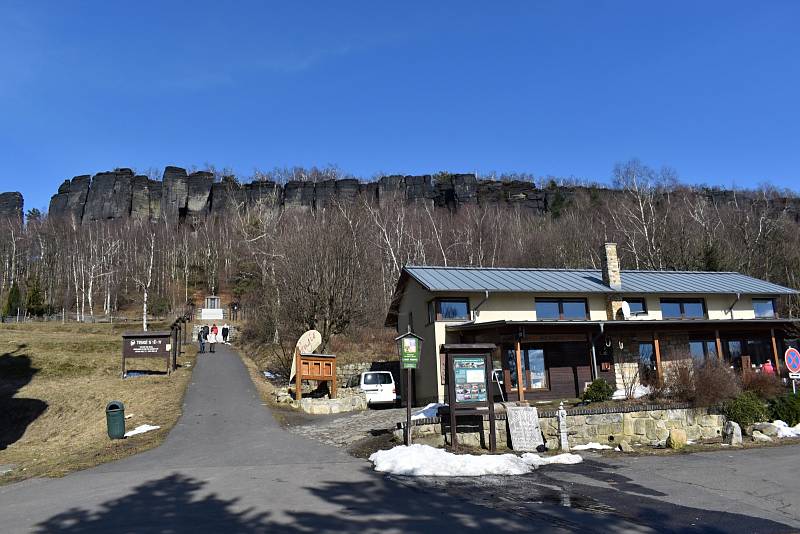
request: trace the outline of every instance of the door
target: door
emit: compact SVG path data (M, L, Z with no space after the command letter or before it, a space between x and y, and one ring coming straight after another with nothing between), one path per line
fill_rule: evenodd
M547 370L545 362L545 351L542 346L528 345L521 345L522 374L523 386L526 390L538 391L536 390L545 390L549 388L548 383ZM517 390L517 385L518 375L516 367L516 348L506 349L506 368L510 371L509 384L504 384L507 393Z

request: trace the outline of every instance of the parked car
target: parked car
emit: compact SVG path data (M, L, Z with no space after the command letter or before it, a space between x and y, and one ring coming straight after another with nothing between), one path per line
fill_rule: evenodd
M368 405L387 404L396 404L400 401L392 373L388 371L369 371L361 374L360 387L365 393Z

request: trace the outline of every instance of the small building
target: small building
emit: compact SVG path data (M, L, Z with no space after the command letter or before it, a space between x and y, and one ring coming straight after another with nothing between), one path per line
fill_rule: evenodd
M204 306L200 311L200 320L223 320L224 316L224 311L221 305L221 301L220 297L213 295L205 296L204 302Z
M673 362L716 358L736 368L759 369L768 359L782 366L781 358L787 338L797 335L798 320L778 316L778 299L799 293L795 290L734 272L700 272L621 270L615 243L606 243L602 269L476 268L408 266L402 269L385 323L401 332L412 331L426 340L415 376L416 403L443 402L445 394L443 360L439 347L452 343L493 343L498 347L493 357L495 369L499 370L507 400L518 400L520 389L526 401L577 397L594 378L604 378L618 389L628 389L632 382L645 384L661 376Z

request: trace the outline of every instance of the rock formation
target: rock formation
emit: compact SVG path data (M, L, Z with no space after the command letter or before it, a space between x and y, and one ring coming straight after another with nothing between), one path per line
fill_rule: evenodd
M0 193L0 220L10 220L21 224L23 216L23 197L21 193L17 192L8 192L4 193Z
M171 166L165 168L162 179L158 180L135 174L131 169L121 168L91 176L84 175L65 181L50 201L49 217L70 219L78 223L114 219L157 220L164 218L171 222L223 214L229 210L258 205L273 209L319 210L329 208L340 202L367 201L379 204L399 202L455 211L466 205L513 207L537 213L553 212L569 202L576 193L587 188L573 187L550 187L543 189L528 181L501 181L481 180L472 174L448 174L413 176L390 175L371 182L361 182L354 179L326 180L317 182L291 181L283 185L268 181L256 181L242 185L232 177L225 177L217 183L211 173L203 171L188 173L185 169ZM22 217L22 196L18 193L2 193L0 197L0 216ZM800 220L800 199L795 197L771 199L773 208L788 212L795 220ZM732 201L733 193L729 191L707 190L702 193L721 205ZM609 189L593 189L592 195L615 195L617 191ZM737 193L740 201L748 194Z

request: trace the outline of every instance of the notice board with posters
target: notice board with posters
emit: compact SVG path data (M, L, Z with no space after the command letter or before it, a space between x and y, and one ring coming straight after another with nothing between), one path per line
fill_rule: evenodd
M490 392L492 365L492 355L496 349L495 344L446 344L441 346L441 352L446 362L446 377L448 405L446 409L449 413L450 439L452 447L457 447L458 441L457 418L461 416L478 417L482 419L488 415L489 421L488 443L491 451L496 450L494 399Z
M456 404L469 403L487 403L487 384L486 361L485 357L463 356L453 356L453 368L455 383L455 394Z

